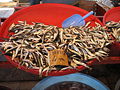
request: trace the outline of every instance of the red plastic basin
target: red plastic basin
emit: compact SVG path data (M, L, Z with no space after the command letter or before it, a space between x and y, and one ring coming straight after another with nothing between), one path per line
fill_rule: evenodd
M107 21L114 21L116 22L120 21L120 7L115 7L111 9L106 12L103 17L103 21L104 25Z
M74 6L63 4L59 4L48 3L44 4L41 4L35 5L22 9L18 11L12 15L3 23L1 28L0 35L2 35L2 37L7 38L8 38L8 32L9 34L8 30L11 24L13 23L17 23L17 21L27 21L30 25L32 21L33 22L39 22L50 25L55 25L59 27L61 27L63 21L70 16L74 14L79 14L83 16L88 13L88 12L80 8ZM23 66L19 66L19 64L11 60L12 59L8 56L6 56L6 57L10 63L11 63L15 66L25 71L30 72L34 74L39 74L39 70L35 69L27 69L27 68ZM58 71L53 71L48 74L50 76L57 76L64 75L72 73L78 72L77 70L69 69L70 70ZM85 19L86 22L91 21L90 27L91 26L95 26L95 22L100 23L102 26L102 23L94 16L92 15ZM82 66L79 66L78 68L80 71L86 68ZM92 65L93 64L95 60L91 60L93 61L88 62L88 65ZM45 75L45 72L42 74Z

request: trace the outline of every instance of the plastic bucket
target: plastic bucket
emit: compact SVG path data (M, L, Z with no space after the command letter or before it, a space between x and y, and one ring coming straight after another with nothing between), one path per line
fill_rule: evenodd
M9 28L12 23L17 23L17 21L27 21L27 23L31 24L33 22L39 22L50 25L55 25L59 27L61 27L63 21L67 18L74 14L81 14L79 15L83 16L88 13L88 12L80 8L74 6L63 4L59 4L47 3L45 4L41 4L35 5L22 9L18 11L12 15L3 23L1 28L0 35L2 35L3 38L9 38L8 35L9 32L8 31ZM39 70L37 69L27 69L27 68L23 66L19 66L19 64L11 60L12 59L8 56L6 56L6 57L11 64L12 62L12 64L20 69L24 70L28 72L30 72L34 74L39 74ZM62 71L53 71L48 74L50 76L57 76L73 73L78 72L77 70L69 69ZM94 26L96 25L95 22L100 23L102 26L102 23L94 16L92 15L85 19L86 22L91 21L91 22L90 26ZM82 66L79 66L78 68L80 71L86 68ZM93 64L95 60L91 60L93 61L88 62L88 65L92 65ZM44 71L43 76L45 73Z
M103 21L104 25L107 21L114 21L116 22L120 21L120 7L115 7L111 9L106 12L103 17Z

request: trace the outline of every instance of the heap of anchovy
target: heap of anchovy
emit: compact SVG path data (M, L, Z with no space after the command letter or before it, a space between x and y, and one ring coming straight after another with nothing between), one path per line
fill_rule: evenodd
M90 67L85 64L89 61L96 58L96 59L100 60L100 59L108 56L109 49L106 47L113 42L118 41L120 41L120 22L109 22L104 26L103 27L99 24L97 22L95 27L91 27L89 26L90 22L88 22L85 26L77 27L73 27L71 26L67 28L61 28L56 26L50 25L46 25L42 23L34 23L31 25L26 23L26 21L18 21L18 24L12 24L9 29L9 35L11 35L8 40L4 41L1 46L3 48L1 49L5 51L5 54L10 55L13 61L19 63L19 64L28 67L26 68L39 69L40 76L45 70L46 72L46 74L53 70L65 70L69 68L72 68L77 69L77 66L81 65L88 68ZM53 50L56 49L60 49L64 50L68 57L69 61L69 66L58 68L60 67L55 66L51 66L49 62L49 51ZM12 35L10 34L14 32L14 34Z

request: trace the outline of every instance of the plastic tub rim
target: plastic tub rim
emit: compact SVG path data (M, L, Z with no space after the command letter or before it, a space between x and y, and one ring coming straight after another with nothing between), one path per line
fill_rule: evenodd
M96 79L95 78L85 74L81 73L73 73L75 74L71 74L62 76L56 76L48 77L42 80L35 85L32 89L33 90L40 90L38 89L43 90L44 90L48 87L55 84L68 81L73 81L82 83L87 85L90 86L96 90L111 90L109 88L100 81ZM95 85L97 86L94 86Z
M120 7L114 7L110 9L104 14L103 19L103 23L105 26L106 20L106 18L109 13L116 9L120 9Z

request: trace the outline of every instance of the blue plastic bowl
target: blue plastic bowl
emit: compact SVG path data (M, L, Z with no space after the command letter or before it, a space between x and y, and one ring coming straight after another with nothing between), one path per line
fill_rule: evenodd
M31 89L34 90L44 90L49 87L55 84L62 82L70 81L75 82L79 82L87 85L95 89L96 90L111 90L101 82L98 80L88 75L80 73L74 73L76 74L72 74L61 76L48 77L44 79L37 84L35 85L36 86Z

